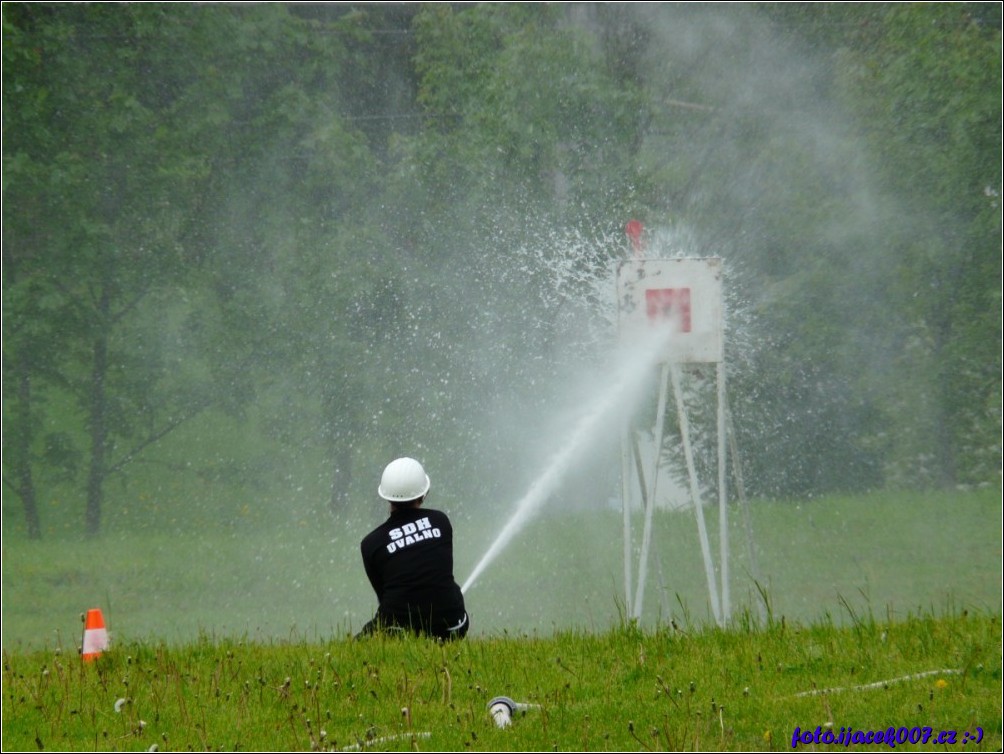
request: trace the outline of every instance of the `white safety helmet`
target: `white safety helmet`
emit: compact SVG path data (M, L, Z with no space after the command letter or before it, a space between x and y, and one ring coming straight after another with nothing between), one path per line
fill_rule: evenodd
M388 464L384 470L378 490L380 497L392 503L400 503L412 501L422 497L426 494L430 486L430 481L422 466L417 460L407 457L401 457Z

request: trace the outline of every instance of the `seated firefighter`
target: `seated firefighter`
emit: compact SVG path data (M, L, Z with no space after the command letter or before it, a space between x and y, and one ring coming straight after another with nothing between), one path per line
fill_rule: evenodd
M365 570L379 602L375 617L365 625L356 638L366 636L378 631L408 631L445 640L462 638L468 633L469 623L461 590L453 577L453 531L449 518L441 511L421 508L431 483L421 464L413 458L403 457L392 461L384 470L378 490L379 496L390 503L390 517L361 541L361 552Z

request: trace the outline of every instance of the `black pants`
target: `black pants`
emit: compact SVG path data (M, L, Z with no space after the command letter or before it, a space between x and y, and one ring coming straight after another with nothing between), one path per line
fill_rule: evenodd
M404 626L378 615L364 625L354 638L358 639L378 633L399 634L410 632L420 636L429 636L445 641L450 641L465 638L471 625L466 611L463 616L453 624L446 624L432 628L419 624L414 623Z

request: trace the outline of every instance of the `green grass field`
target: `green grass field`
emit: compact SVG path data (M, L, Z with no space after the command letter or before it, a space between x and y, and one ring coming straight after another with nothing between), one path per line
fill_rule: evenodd
M201 525L194 530L130 529L120 522L94 541L65 536L33 542L5 535L3 549L3 649L13 652L49 648L72 652L80 641L80 612L101 607L115 641L187 642L202 636L264 642L295 636L319 641L346 635L373 615L375 601L362 570L357 542L385 512L377 507L343 521L295 517L274 527ZM822 619L844 626L864 617L896 621L913 614L1001 613L1001 507L999 490L963 493L889 494L788 503L766 502L752 504L753 532L758 555L759 585L753 580L740 515L730 519L730 564L733 613L765 617L763 594L774 618L811 623ZM599 633L620 626L625 618L621 513L601 510L556 512L551 508L525 528L467 591L473 637L546 636L563 629ZM702 627L712 619L694 517L691 512L658 512L641 627L652 631L673 621L688 629ZM506 513L470 515L444 504L455 520L457 577L463 583L502 525ZM713 549L718 543L715 511L707 511ZM642 525L640 514L633 523L637 541Z
M863 620L842 628L825 621L803 627L783 620L761 628L743 621L729 629L642 631L630 626L599 633L560 632L548 637L474 638L448 645L422 639L317 640L300 638L262 643L205 638L177 646L160 643L118 643L94 662L84 663L71 651L4 652L2 750L124 751L155 750L362 751L519 751L790 750L798 728L797 749L830 750L826 736L866 736L892 728L896 750L1001 750L1001 633L999 616L961 615L950 617L917 616L894 622ZM486 707L499 694L534 707L515 715L509 728L497 728ZM852 750L891 750L887 743L852 743Z
M729 521L733 615L722 628L712 621L693 512L657 513L644 615L636 625L624 615L622 520L618 511L548 510L521 531L467 592L474 627L466 642L445 646L422 640L349 639L376 607L357 555L359 538L382 516L382 509L319 524L296 516L274 526L206 525L170 532L113 521L108 534L90 541L65 534L35 543L7 535L3 549L3 750L360 750L791 750L796 726L808 737L795 748L826 750L825 735L895 729L896 749L1001 750L1001 505L997 491L923 495L891 494L752 505L759 580L754 581L740 516ZM452 511L457 537L457 578L464 581L504 523ZM102 608L113 645L95 664L79 661L82 612ZM503 730L496 728L485 706L497 694L536 705ZM715 511L706 511L713 547L718 542ZM942 731L955 731L957 743L932 744ZM854 749L890 749L883 744L851 743ZM633 522L636 552L641 516Z

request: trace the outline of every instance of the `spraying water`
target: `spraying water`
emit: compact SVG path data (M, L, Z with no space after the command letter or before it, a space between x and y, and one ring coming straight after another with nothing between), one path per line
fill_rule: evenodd
M632 410L635 402L643 393L642 389L652 367L665 352L665 347L678 325L672 319L653 326L644 337L636 338L618 354L614 362L616 367L609 380L602 380L599 395L575 427L568 440L516 505L513 514L461 587L465 594L481 574L495 559L557 489L577 460L607 427L609 420Z

